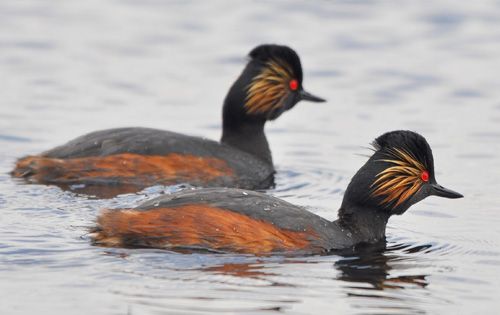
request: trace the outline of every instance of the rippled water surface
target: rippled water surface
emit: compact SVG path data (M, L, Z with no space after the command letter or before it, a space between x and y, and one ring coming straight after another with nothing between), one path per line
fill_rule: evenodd
M500 263L500 3L496 1L245 1L5 1L0 2L0 259L0 314L279 314L498 314ZM8 175L16 158L48 149L89 131L120 126L147 126L216 138L220 136L221 103L229 86L239 73L252 46L267 42L288 44L301 54L307 89L329 100L324 104L302 103L266 127L279 173L273 194L333 220L350 178L365 161L370 141L384 131L403 128L423 133L433 148L438 182L463 193L467 198L456 200L429 198L411 208L405 215L389 220L387 250L383 252L361 252L356 255L294 258L172 253L158 250L105 249L91 246L86 234L100 209L130 205L179 188L153 187L141 193L100 200L66 192L54 187L21 184Z

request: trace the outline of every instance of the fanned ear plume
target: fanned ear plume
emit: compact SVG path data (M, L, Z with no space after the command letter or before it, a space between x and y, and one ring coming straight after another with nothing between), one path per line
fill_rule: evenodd
M254 114L260 114L271 113L282 106L290 91L288 88L288 84L294 77L292 69L286 62L275 59L271 59L265 63L260 74L253 78L247 89L247 95L245 105L244 104L247 113Z
M421 175L426 169L424 165L413 157L410 153L403 149L392 148L388 150L389 158L380 160L394 165L387 168L378 174L377 178L371 186L373 189L372 196L377 197L384 197L380 204L388 205L394 203L394 208L407 200L420 189L424 182L420 179Z

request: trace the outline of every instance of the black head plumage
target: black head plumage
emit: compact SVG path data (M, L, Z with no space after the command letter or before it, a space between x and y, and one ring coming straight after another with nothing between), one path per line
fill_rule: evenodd
M373 141L372 145L375 151L381 153L379 154L391 155L391 151L395 148L399 148L410 154L413 159L420 162L433 177L434 173L434 164L432 151L426 139L418 133L410 131L398 130L400 131L394 131L388 132L380 136Z
M293 73L295 78L301 83L303 78L302 68L300 59L298 55L294 50L287 46L281 45L269 44L266 44L255 47L249 54L250 60L259 63L263 66L268 62L278 60L287 64Z
M375 139L373 143L374 153L355 175L348 187L344 199L343 208L353 205L360 207L376 208L394 214L402 214L412 205L430 195L435 195L450 198L458 198L462 196L437 184L434 174L434 162L431 148L424 137L414 132L400 130L386 133Z
M286 46L271 44L256 46L249 54L249 61L239 78L234 83L226 97L223 110L224 127L236 129L241 122L251 122L260 123L278 118L283 112L292 108L301 100L320 102L325 101L305 91L302 86L303 76L300 58L294 50Z

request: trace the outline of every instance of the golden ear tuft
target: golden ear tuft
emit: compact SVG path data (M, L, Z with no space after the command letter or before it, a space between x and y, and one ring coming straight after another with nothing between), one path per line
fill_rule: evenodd
M248 114L260 114L269 113L282 106L284 101L290 92L288 85L293 78L293 73L290 67L287 63L277 60L270 60L265 65L260 73L254 77L248 87L246 100L244 105Z
M371 196L376 197L382 197L381 205L389 205L393 203L395 208L407 200L413 195L419 191L423 184L421 177L422 173L427 171L424 165L413 155L404 149L393 148L388 151L390 158L379 160L385 162L393 164L394 165L385 169L376 176L377 178L371 186L373 189Z

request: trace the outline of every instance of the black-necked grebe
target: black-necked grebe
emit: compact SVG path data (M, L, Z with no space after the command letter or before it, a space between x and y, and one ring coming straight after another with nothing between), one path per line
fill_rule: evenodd
M249 55L250 59L243 72L234 83L225 99L223 109L223 134L220 142L175 133L168 131L144 128L124 128L99 131L82 136L37 156L30 156L20 159L12 173L12 176L26 178L29 182L60 185L62 188L79 187L81 192L89 192L103 196L136 191L152 185L169 185L183 183L207 187L232 187L250 189L261 189L271 187L274 182L274 169L270 150L264 131L266 121L275 119L301 101L323 102L324 100L303 90L303 77L300 59L296 52L288 47L276 45L262 45L253 49Z
M425 138L416 133L408 131L393 131L378 137L374 142L374 153L355 175L348 186L336 221L331 222L310 212L279 199L261 193L237 189L211 188L183 191L151 200L133 209L118 209L104 211L97 220L98 224L92 235L95 244L106 246L133 247L147 247L171 249L190 249L223 252L262 254L282 253L299 254L318 254L341 249L352 248L361 243L377 243L385 241L386 224L391 215L404 213L410 206L431 195L449 198L461 198L461 194L442 187L435 181L432 151Z

